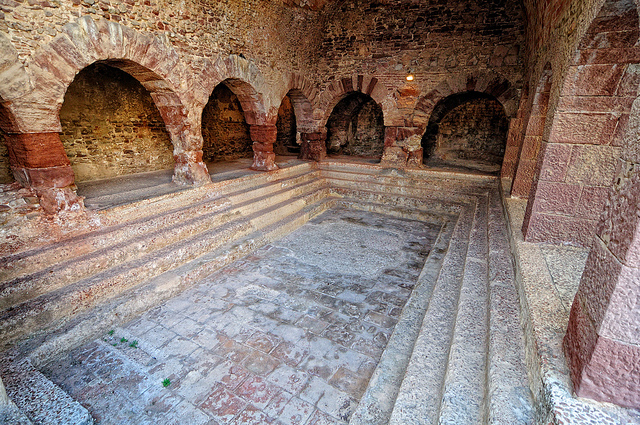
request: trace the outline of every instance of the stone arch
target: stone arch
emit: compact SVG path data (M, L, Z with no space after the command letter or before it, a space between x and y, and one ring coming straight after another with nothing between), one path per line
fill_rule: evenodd
M62 104L67 88L79 71L96 62L107 61L110 65L120 69L137 79L151 94L171 134L178 134L184 125L183 119L186 115L182 102L175 89L181 82L179 56L167 40L152 35L140 33L118 23L101 19L95 20L89 16L85 16L72 23L65 26L62 33L57 36L47 45L38 50L30 61L29 68L32 75L35 88L31 95L36 102L43 105L35 123L45 130L60 130L57 114Z
M316 95L317 91L315 86L304 77L298 74L292 74L286 86L286 95L290 97L296 116L296 124L299 132L304 133L312 133L318 131L321 125L320 120L316 119L316 108L315 103L317 102Z
M174 181L189 184L208 182L208 175L197 149L193 145L191 135L192 130L186 121L187 113L175 88L180 86L182 68L178 54L166 38L140 33L116 22L84 16L73 23L65 25L61 34L37 51L29 61L28 67L34 89L16 103L16 114L19 120L23 117L28 118L28 122L20 123L29 132L46 134L52 148L58 150L63 149L59 137L53 136L61 131L58 114L68 86L79 71L96 62L105 61L136 78L150 93L164 121L174 147L175 168Z
M526 240L532 242L563 243L582 246L591 246L597 224L615 178L623 135L627 127L631 107L638 94L638 85L640 81L640 48L637 44L640 34L637 6L633 0L608 0L603 5L580 41L564 76L553 119L548 128L548 137L544 137L536 166L522 230Z
M374 157L381 157L384 149L384 123L382 107L370 96L358 91L352 91L342 98L333 109L326 123L327 133L326 148L328 153L335 154Z
M12 135L19 134L21 130L13 110L13 102L21 97L31 89L31 83L28 74L19 59L17 51L10 41L4 34L0 33L0 145L3 181L7 182L13 179L12 168L19 175L24 174L19 171L24 164L20 161L22 157L19 150L12 149L12 142L19 142L20 138Z
M203 71L195 77L197 86L202 87L196 93L196 102L199 107L199 116L208 101L213 91L220 83L224 83L238 98L243 109L247 123L251 125L265 125L275 123L275 113L269 114L271 105L266 103L270 100L263 94L269 92L267 84L261 72L255 64L243 57L236 55L231 55L225 58L219 57L214 60L204 59L201 65Z
M215 162L234 160L253 155L253 143L250 131L251 126L244 108L248 103L241 101L241 96L251 93L254 89L248 84L238 80L229 79L221 82L214 88L207 103L202 111L202 117L203 155L205 160Z
M521 198L528 198L532 185L536 166L542 145L542 139L545 131L553 78L553 74L551 66L548 62L544 68L537 85L529 115L518 154L516 168L516 172L511 191L511 196Z
M75 174L76 183L144 172L175 169L172 138L166 128L167 116L163 117L150 92L132 74L140 76L142 72L148 72L132 61L96 61L79 72L68 88L59 115L62 130L60 137Z
M326 124L333 110L337 104L350 94L355 92L370 96L382 109L386 117L386 112L384 108L384 101L387 94L387 89L379 81L375 76L355 75L334 81L327 85L318 103L323 114L322 123Z
M447 79L423 96L421 96L417 102L410 120L411 126L421 128L423 133L426 128L434 108L439 102L448 97L457 93L473 91L489 95L497 99L502 105L508 118L513 118L517 112L518 102L518 91L509 80L497 73L489 72L485 72Z
M9 111L12 107L10 103L21 97L31 90L31 82L27 73L22 63L20 62L17 51L8 38L2 33L0 33L0 103L4 104ZM13 131L17 132L20 130L14 116L11 123L3 123L11 126L4 129L6 131Z
M464 91L448 96L437 103L433 109L421 142L423 150L424 161L432 164L445 163L451 165L458 165L488 171L497 171L501 165L505 149L508 130L508 121L502 104L493 96L484 92L470 91ZM448 136L443 133L443 125L448 129ZM472 126L465 126L469 122Z

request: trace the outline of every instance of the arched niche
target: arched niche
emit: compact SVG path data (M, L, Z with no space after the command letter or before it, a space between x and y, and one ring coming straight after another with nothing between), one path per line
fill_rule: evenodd
M162 117L148 90L135 77L105 61L91 64L79 72L68 88L60 111L61 139L74 171L76 182L86 181L157 170L170 169L174 168L173 147Z
M502 104L493 96L482 92L469 91L448 96L437 103L432 112L425 132L422 139L422 144L424 155L424 163L428 165L453 165L490 172L499 171L504 156L509 126L509 122Z
M13 183L15 180L10 165L9 158L9 154L5 137L5 129L9 127L10 121L9 111L0 103L0 184L6 184Z
M208 162L214 162L229 161L241 158L249 158L253 156L252 142L250 134L250 127L246 120L244 110L238 97L226 82L222 82L215 87L202 113L203 159Z
M327 138L326 145L328 154L341 155L348 155L381 158L384 147L384 124L382 108L369 96L360 92L352 92L342 99L333 109L327 123Z
M289 94L287 94L283 99L279 108L276 122L277 136L273 149L276 155L297 155L300 151L300 146L297 141L298 137L297 122L294 104Z

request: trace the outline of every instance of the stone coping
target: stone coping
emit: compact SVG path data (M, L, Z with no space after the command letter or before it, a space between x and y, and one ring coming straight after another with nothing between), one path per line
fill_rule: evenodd
M599 424L640 424L640 411L624 408L608 403L602 403L576 397L573 392L569 371L562 348L562 341L566 332L571 304L576 293L588 253L588 249L524 242L521 230L527 201L503 196L503 202L506 211L512 252L515 258L516 270L516 283L520 298L521 310L521 321L525 334L525 354L531 389L534 397L536 422L540 424Z

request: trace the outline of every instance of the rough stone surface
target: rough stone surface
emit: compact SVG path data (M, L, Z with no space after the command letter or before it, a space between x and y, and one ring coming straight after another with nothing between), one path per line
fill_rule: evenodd
M343 423L349 419L365 389L396 322L393 311L405 303L421 269L422 260L436 239L437 227L427 226L418 231L414 222L365 213L337 211L323 215L275 244L258 251L250 257L209 277L180 296L95 341L73 351L47 368L47 374L71 395L85 404L99 423L157 421L189 417L197 423L205 423L212 419L226 423L248 417L304 423L314 414L323 416L331 423ZM163 389L162 379L169 379L172 383Z
M62 129L61 138L75 175L75 182L94 180L145 171L151 171L174 168L173 147L169 136L165 129L163 120L147 90L134 78L124 72L109 66L93 65L84 69L75 79L67 91L60 115Z

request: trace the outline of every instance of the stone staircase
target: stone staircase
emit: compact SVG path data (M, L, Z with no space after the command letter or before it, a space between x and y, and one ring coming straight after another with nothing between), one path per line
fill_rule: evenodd
M105 225L94 231L49 245L37 247L0 258L0 337L4 349L20 340L20 351L29 357L6 355L0 369L11 399L37 423L88 423L80 405L58 394L64 408L79 411L77 421L57 422L59 417L38 416L51 407L34 408L30 400L42 392L63 391L49 388L50 380L29 378L40 374L34 367L63 352L173 296L214 271L291 232L317 214L336 205L443 225L441 232L368 387L350 424L532 424L531 399L526 373L514 275L497 181L492 177L423 170L405 172L372 165L326 161L318 164L301 164L270 173L247 176L103 210L97 213ZM20 382L32 382L28 389ZM106 198L95 204L107 205Z
M387 173L371 172L363 165L359 171L353 166L321 164L321 168L334 193L344 198L337 202L389 214L430 221L437 218L444 221L444 227L436 246L427 260L424 270L440 270L436 274L422 273L403 314L350 424L533 424L530 393L524 361L523 336L519 321L518 298L514 283L514 275L497 181L480 177L472 178L428 172L402 173L394 170Z

